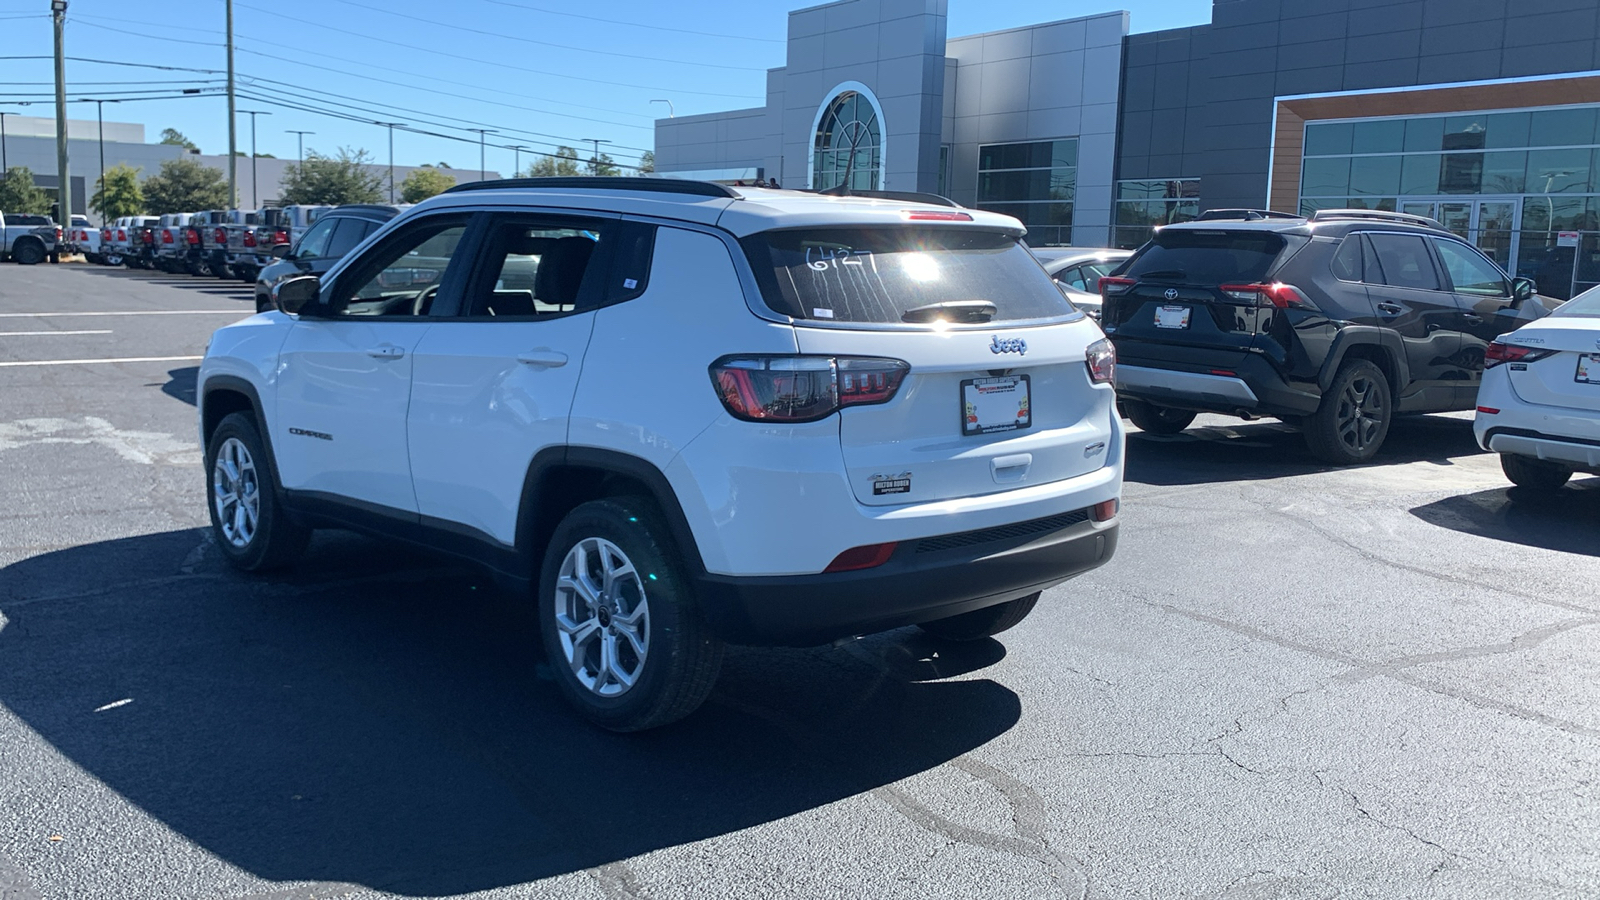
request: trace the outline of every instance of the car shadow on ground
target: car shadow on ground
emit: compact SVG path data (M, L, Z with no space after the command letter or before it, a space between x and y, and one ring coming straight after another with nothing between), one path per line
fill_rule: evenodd
M191 406L197 406L197 386L198 366L190 366L173 369L168 371L169 380L160 385L162 393L179 400Z
M286 576L246 578L227 569L200 529L96 543L34 557L0 571L0 701L75 765L189 840L233 865L266 879L350 882L410 895L457 895L574 872L808 812L938 766L1007 732L1020 720L1020 698L997 682L971 675L1005 657L1001 642L940 645L908 629L834 648L730 651L717 689L703 709L682 723L640 735L614 735L583 724L565 709L540 659L538 635L524 604L449 561L340 532L319 532L305 561ZM68 809L54 831L73 839Z
M1129 430L1125 480L1150 485L1168 486L1279 478L1313 473L1333 468L1313 457L1301 432L1274 419L1252 422L1239 421L1224 425L1197 425L1177 435L1165 436ZM1421 461L1451 466L1453 458L1482 452L1474 440L1471 419L1427 415L1397 418L1377 455L1370 462L1352 468L1397 465Z
M153 270L137 270L107 267L90 267L81 269L90 275L121 280L131 280L158 285L198 291L203 293L236 296L246 295L253 299L254 283L208 276L175 275Z
M1521 545L1589 556L1600 556L1600 478L1579 477L1557 492L1545 494L1511 486L1447 498L1414 508L1409 512L1430 524L1465 533Z

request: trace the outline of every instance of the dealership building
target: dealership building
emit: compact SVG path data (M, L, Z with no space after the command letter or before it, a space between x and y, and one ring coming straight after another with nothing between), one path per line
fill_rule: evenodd
M1159 225L1189 219L1206 209L1249 208L1307 212L1332 208L1380 209L1432 216L1511 270L1538 279L1541 292L1561 297L1600 283L1600 0L1214 0L1211 24L1130 35L1130 14L1118 11L963 37L946 35L947 0L846 0L789 13L785 65L767 71L765 106L656 121L656 161L661 174L724 180L775 179L786 188L830 188L849 180L855 189L938 192L966 205L1014 214L1027 225L1034 245L1137 246Z

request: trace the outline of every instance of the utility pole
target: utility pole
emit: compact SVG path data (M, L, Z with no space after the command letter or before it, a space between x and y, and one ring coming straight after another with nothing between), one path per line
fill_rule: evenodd
M257 190L256 133L256 115L272 115L266 111L238 110L251 116L252 129L251 136L252 188L252 208L260 209L262 205Z
M115 100L108 101L96 99L97 113L100 171L100 189L103 193L105 189L104 177L105 173L104 152L103 121L103 103L108 102L119 102ZM101 213L102 225L106 225L106 219L103 209Z
M392 205L395 201L394 158L393 130L397 126L401 126L405 123L383 122L374 123L388 127L388 134L389 162L388 169L389 191L389 200Z
M64 23L68 0L53 0L51 5L54 30L54 58L57 123L58 204L62 227L71 229L71 186L68 154L67 117L65 93L64 44Z
M226 12L226 51L228 126L228 165L229 203L230 207L237 207L238 201L236 161L237 138L236 133L236 113L233 24L233 0L225 0Z
M605 139L599 139L587 138L581 140L590 142L594 144L594 155L591 160L591 175L598 175L600 162L599 158L600 154L599 144L608 143L612 141Z
M5 134L4 117L15 113L0 111L0 178L3 178L9 170L5 154L6 141Z
M286 130L286 133L294 133L298 135L297 158L297 165L304 162L303 138L305 134L315 134L315 131L303 130Z
M492 129L473 128L468 130L480 134L480 181L486 180L485 145L485 141L487 133L498 133Z
M513 149L515 154L515 159L513 177L520 177L520 153L530 148L520 145L513 145L511 149Z

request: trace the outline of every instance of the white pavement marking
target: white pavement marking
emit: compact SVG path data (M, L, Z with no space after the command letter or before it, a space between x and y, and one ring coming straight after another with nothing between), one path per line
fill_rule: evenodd
M80 419L48 418L32 418L0 423L0 451L35 445L63 444L98 445L110 449L123 459L138 464L197 465L202 457L197 443L182 440L171 434L118 429L107 420L95 417L84 417Z
M80 365L114 363L159 362L184 361L196 361L203 360L203 356L170 356L168 357L143 357L88 359L51 360L31 361L10 361L0 362L0 367L49 366L56 365Z
M109 703L92 710L96 713L102 712L133 703L133 698L125 698L120 700Z
M223 310L158 310L87 312L83 311L71 312L12 312L0 313L0 318L77 317L106 316L176 315L207 315L230 314L246 317L255 314L246 310L237 309Z
M41 336L64 335L91 335L112 334L113 330L79 330L57 331L34 331L12 332L0 332L0 337L19 336Z

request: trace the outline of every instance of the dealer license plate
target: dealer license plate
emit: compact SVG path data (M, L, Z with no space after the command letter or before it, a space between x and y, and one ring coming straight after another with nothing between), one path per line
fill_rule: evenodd
M1031 392L1029 375L1015 375L965 380L961 382L963 435L969 436L1024 429L1031 426Z
M1579 354L1575 378L1576 383L1600 384L1600 354Z
M1169 306L1161 306L1156 309L1155 322L1156 327L1168 329L1185 329L1189 327L1193 307L1185 306Z

